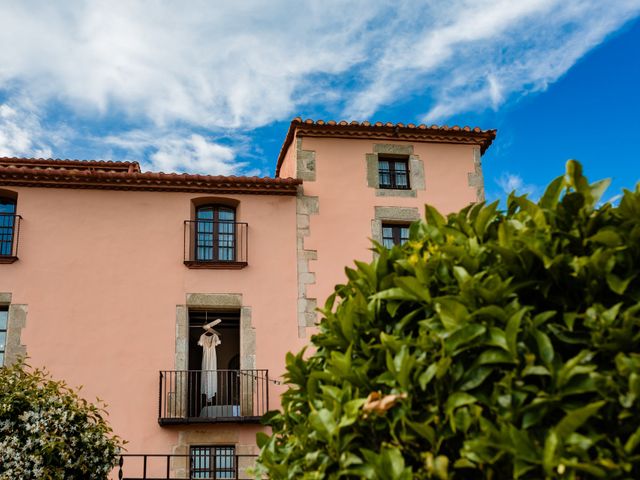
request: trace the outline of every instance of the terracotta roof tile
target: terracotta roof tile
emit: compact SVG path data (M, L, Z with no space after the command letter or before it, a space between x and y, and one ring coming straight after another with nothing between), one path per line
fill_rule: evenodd
M282 178L231 176L219 176L154 172L141 172L138 162L88 161L18 158L0 158L0 186L15 186L130 190L168 191L187 192L295 195L301 180L289 178Z
M344 120L337 122L333 119L328 121L307 119L296 117L291 122L289 129L278 158L276 169L276 178L280 173L280 169L285 155L295 136L309 136L343 138L366 138L374 140L391 140L446 143L473 144L480 146L482 154L490 146L496 135L496 130L483 130L478 127L460 126L456 125L451 127L434 125L428 126L424 124L417 125L413 124L374 122L364 121L360 122L354 121L348 122Z

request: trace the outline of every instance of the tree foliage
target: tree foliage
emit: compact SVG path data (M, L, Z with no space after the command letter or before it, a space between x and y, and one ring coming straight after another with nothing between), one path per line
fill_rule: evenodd
M588 183L578 162L568 161L566 174L554 180L537 203L511 193L504 211L499 211L497 203L473 205L445 217L427 205L425 222L413 224L407 244L387 250L377 244L378 259L347 270L348 283L338 286L325 305L319 332L312 339L314 354L288 354L286 378L290 386L282 398L282 412L272 415L273 436L259 435L261 468L273 478L468 479L531 479L640 478L640 188L624 192L618 206L597 204L608 182Z
M52 380L46 371L28 368L22 361L10 367L0 367L0 480L66 480L105 479L113 467L122 442L116 437L104 419L104 410L81 398L63 382Z

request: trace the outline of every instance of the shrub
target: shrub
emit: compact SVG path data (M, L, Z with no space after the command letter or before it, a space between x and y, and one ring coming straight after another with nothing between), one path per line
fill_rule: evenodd
M122 441L114 435L103 417L103 410L81 398L63 382L52 380L46 371L28 368L22 361L10 367L0 367L0 479L12 480L71 479L106 479L114 464Z
M597 205L608 182L587 183L577 162L569 161L566 175L553 180L538 203L512 193L503 212L496 203L474 205L444 217L427 205L426 222L413 224L407 244L388 250L376 245L378 258L369 264L356 262L357 269L347 269L348 284L337 286L325 306L319 332L312 339L314 354L287 355L287 391L282 398L282 412L271 416L272 436L259 435L261 469L273 478L486 479L529 479L640 478L640 275L640 189L625 191L618 205Z

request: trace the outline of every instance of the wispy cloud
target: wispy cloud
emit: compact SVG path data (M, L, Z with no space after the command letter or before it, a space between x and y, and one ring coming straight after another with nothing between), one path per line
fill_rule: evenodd
M45 142L45 133L36 114L25 109L13 107L9 104L0 104L0 156L8 157L29 155L43 157L47 157L51 156L51 148Z
M540 188L532 184L527 184L519 174L504 172L499 178L495 180L496 184L498 185L504 194L510 194L512 191L519 195L527 194L531 197L536 197L540 195Z
M87 121L98 126L91 137L98 152L116 144L123 156L141 153L150 166L166 169L204 168L213 173L244 172L250 167L237 162L238 146L216 141L221 136L241 136L253 129L307 110L322 110L357 119L373 116L386 106L428 92L422 121L442 121L455 114L471 110L496 109L514 97L545 89L587 52L640 11L640 0L618 0L614 3L591 0L454 0L447 2L412 1L392 3L366 0L313 2L273 1L213 2L197 0L186 3L144 0L125 2L71 0L55 3L38 0L0 3L0 18L6 19L0 32L0 97L5 99L0 149L22 155L45 155L81 136L80 132ZM52 121L60 105L72 115ZM143 131L145 148L130 142ZM61 122L60 128L41 128L41 124ZM100 134L100 123L108 124Z

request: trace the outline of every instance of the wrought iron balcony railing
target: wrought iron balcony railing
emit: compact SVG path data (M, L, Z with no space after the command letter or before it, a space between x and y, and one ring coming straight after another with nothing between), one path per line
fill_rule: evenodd
M114 473L117 472L117 478L123 480L167 480L224 479L245 480L257 478L251 471L255 464L257 455L236 455L233 448L192 447L191 454L122 454Z
M191 423L247 422L259 422L260 418L268 411L269 391L268 370L216 370L208 371L191 370L187 371L160 371L159 386L159 424L164 425Z
M248 224L244 223L229 221L199 220L185 220L184 225L184 264L191 268L217 268L221 269L242 268L248 264Z
M14 263L18 258L18 249L21 215L13 214L0 213L0 263Z

